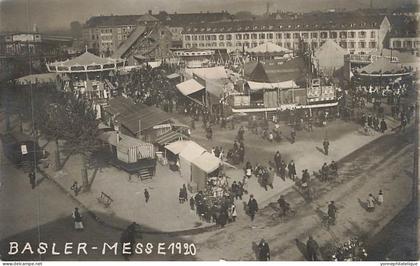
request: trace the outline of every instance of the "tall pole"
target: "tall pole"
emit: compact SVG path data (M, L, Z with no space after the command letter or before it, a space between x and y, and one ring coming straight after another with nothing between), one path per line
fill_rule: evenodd
M418 215L418 213L420 201L418 197L420 191L419 180L420 179L419 174L419 166L420 162L419 158L420 148L419 146L420 142L420 95L419 91L420 87L419 81L419 77L416 77L416 83L415 87L416 91L416 96L415 120L416 136L415 140L416 140L415 146L414 157L414 169L413 173L414 173L413 195L415 210L414 214ZM420 255L420 245L416 241L417 246L416 249L417 255L416 253L418 259ZM419 229L420 227L420 219L417 219L417 229ZM418 235L417 240L420 236L420 232L417 230Z

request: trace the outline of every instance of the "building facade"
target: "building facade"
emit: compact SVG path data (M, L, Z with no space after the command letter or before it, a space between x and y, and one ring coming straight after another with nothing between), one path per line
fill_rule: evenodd
M240 50L270 42L289 49L297 50L303 46L315 49L321 46L327 39L331 39L335 41L350 53L368 53L382 48L386 34L390 31L391 25L386 16L355 17L354 15L340 16L335 15L334 17L323 16L309 17L302 17L297 19L277 20L264 20L220 22L219 23L199 24L186 27L182 34L183 38L183 48L191 48L196 47L200 49L226 49L230 51Z
M167 27L171 33L172 39L171 47L180 48L182 47L182 36L181 34L185 26L194 23L201 23L219 21L227 18L231 15L225 11L212 13L179 13L169 14L164 11L154 14L149 10L148 14L140 15L123 15L99 16L91 17L85 24L83 28L83 42L89 49L95 53L105 57L113 54L122 43L127 40L129 36L137 26L139 23L143 24L144 20L154 20L159 21L163 25Z

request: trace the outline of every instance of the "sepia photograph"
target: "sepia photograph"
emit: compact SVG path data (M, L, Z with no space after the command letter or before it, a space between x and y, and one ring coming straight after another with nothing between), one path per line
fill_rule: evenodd
M128 261L188 261L224 264L241 261L314 262L331 263L336 261L356 263L375 262L379 265L418 265L420 249L419 181L420 93L420 13L418 0L30 0L0 0L0 259L3 265L28 265L112 262L119 265Z

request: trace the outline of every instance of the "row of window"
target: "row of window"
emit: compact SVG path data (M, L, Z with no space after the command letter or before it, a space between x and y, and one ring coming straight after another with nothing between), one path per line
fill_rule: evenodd
M226 40L232 40L233 38L237 40L245 40L252 39L250 40L261 39L274 39L274 37L277 39L299 39L318 38L318 36L322 39L332 38L333 39L339 38L343 39L356 37L356 32L352 31L349 32L345 31L338 32L332 31L334 32L320 32L318 35L318 32L305 32L301 33L297 32L293 33L247 33L227 34L223 34L215 35L217 34L207 35L185 35L184 37L185 41L205 41ZM367 31L358 31L357 34L358 38L367 38L368 34L369 34L370 38L376 38L376 31L370 31L370 35Z
M232 46L241 47L255 47L265 43L262 41L258 42L242 42L244 43L238 42L234 43L230 42L222 42L216 43L218 42L196 43L186 43L184 48L201 47L234 47ZM373 48L371 49L377 48L377 42L373 41L369 42L362 41L358 42L357 43L353 41L348 42L342 41L338 44L343 48L357 48L362 48L360 49L369 48ZM298 47L300 43L288 42L283 43L278 41L276 44L281 47L285 46L283 47L290 49L294 49L294 47ZM318 48L318 42L311 42L311 46L314 48ZM321 42L320 45L321 45L325 42ZM308 44L310 42L305 42Z
M392 43L392 47L395 48L415 48L420 47L420 41L414 41L408 40L404 41L398 40L394 40Z

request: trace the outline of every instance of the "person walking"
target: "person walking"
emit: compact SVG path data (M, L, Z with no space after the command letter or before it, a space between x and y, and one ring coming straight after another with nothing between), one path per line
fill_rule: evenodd
M145 201L147 204L150 198L150 195L147 189L144 190Z
M324 152L325 155L328 155L329 150L329 146L330 144L328 139L326 137L323 142Z
M369 212L373 212L375 208L375 200L372 194L369 194L367 201L367 211Z
M291 143L294 144L296 139L296 132L294 128L292 128L292 130L290 134L291 134Z
M277 151L274 157L274 161L276 168L276 172L279 173L280 171L281 160L282 161L281 155L279 151Z
M256 212L258 212L258 204L256 200L252 194L251 194L247 205L248 207L248 211L251 218L251 221L253 221L255 217Z
M245 175L248 179L251 178L252 174L252 166L250 162L249 161L246 163L245 170Z
M290 179L294 181L295 180L296 172L296 168L293 160L292 159L288 165L288 175Z
M77 207L73 210L72 217L74 222L74 226L75 230L83 230L84 228L83 224L82 217Z
M258 260L261 261L269 261L270 259L270 249L268 243L263 239L262 238L258 246Z
M382 190L379 190L379 192L376 202L379 204L377 205L382 205L384 201L383 193Z
M232 222L235 222L236 220L237 215L236 206L233 202L230 207L230 216L232 220Z
M283 159L280 164L280 168L279 173L281 178L285 181L286 175L286 170L287 166L284 161Z
M331 201L328 206L328 215L330 222L331 225L335 225L337 209L335 205L334 201Z
M380 124L380 129L381 133L384 133L387 129L387 125L383 117Z
M312 236L310 235L308 240L306 244L307 254L307 259L310 261L316 261L318 260L317 255L319 247L318 243L314 240Z
M32 190L33 189L36 187L36 179L35 172L33 171L31 171L28 176L29 176L29 179Z

